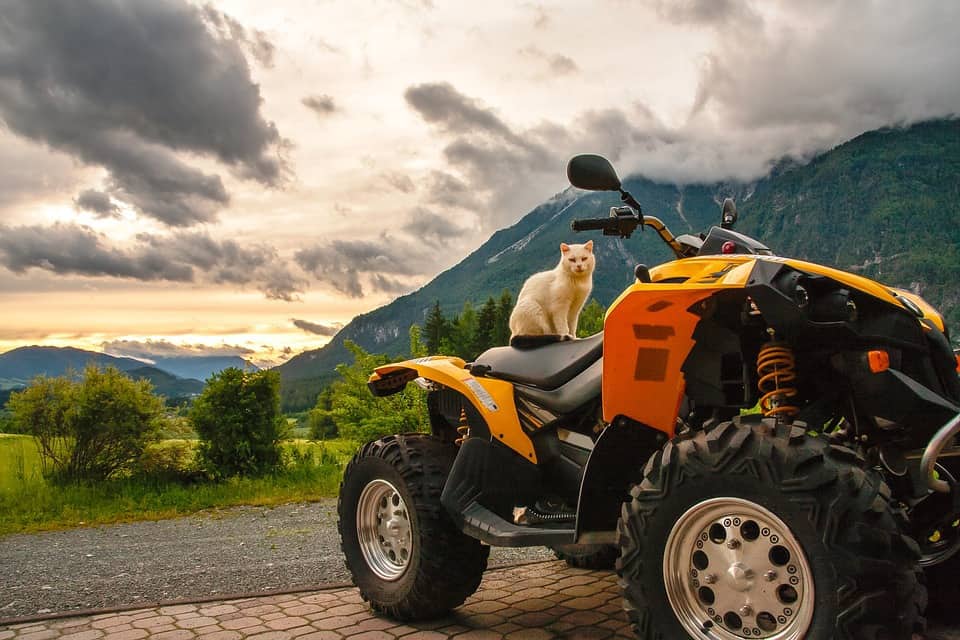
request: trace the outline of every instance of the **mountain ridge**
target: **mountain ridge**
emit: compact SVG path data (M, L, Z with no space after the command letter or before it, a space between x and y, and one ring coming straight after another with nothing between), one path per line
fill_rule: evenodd
M960 265L960 123L954 118L868 131L804 162L776 162L769 175L751 183L728 182L676 185L631 175L623 183L642 205L645 214L659 216L674 233L697 233L719 222L719 203L728 195L736 198L740 212L739 231L755 236L778 253L824 263L918 291L956 323L960 316ZM367 350L399 355L406 351L409 325L423 322L426 311L438 300L447 316L458 312L466 299L476 304L508 287L515 295L526 276L555 265L558 242L594 239L599 261L594 280L594 296L605 306L631 281L636 262L656 264L670 257L653 233L638 233L627 242L586 233L578 240L569 229L569 219L604 216L608 207L621 204L615 194L583 192L569 187L532 210L515 224L498 231L472 253L422 287L379 308L355 317L324 347L299 354L278 367L285 389L315 385L333 377L336 364L350 360L343 343L349 339ZM299 388L296 394L306 401L310 395Z

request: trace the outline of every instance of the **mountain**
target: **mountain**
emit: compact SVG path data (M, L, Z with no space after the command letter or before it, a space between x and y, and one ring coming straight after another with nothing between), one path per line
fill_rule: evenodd
M355 318L323 348L302 353L277 368L281 374L284 408L294 410L312 406L323 383L333 378L335 365L350 358L343 341L350 340L371 351L400 355L408 349L408 332L411 324L422 323L429 308L438 300L447 316L460 312L465 300L481 303L489 296L498 296L506 288L517 294L524 280L532 273L553 267L559 260L559 243L594 240L598 266L595 274L593 296L604 305L609 304L633 278L633 269L638 262L656 264L668 259L668 253L660 239L649 230L626 240L589 234L575 234L569 229L572 218L607 216L610 207L620 205L619 196L607 193L589 193L569 188L535 209L515 225L497 232L476 251L417 291L399 298L385 306ZM643 204L645 213L659 217L676 233L698 232L719 220L719 204L725 196L742 197L762 187L730 184L675 186L636 177L625 180L625 187Z
M887 128L865 133L800 167L796 167L769 181L765 190L743 204L739 230L764 240L779 253L851 270L889 284L912 289L945 314L949 325L957 328L960 318L960 120L941 120L919 124L909 128Z
M0 387L23 386L36 376L42 374L53 377L63 375L70 371L82 371L89 363L101 367L113 366L123 372L145 366L143 362L132 358L117 357L70 347L63 348L42 346L30 346L19 348L0 354Z
M726 195L736 198L740 212L739 230L763 240L777 253L817 261L918 291L946 314L950 323L960 322L960 121L953 119L921 123L908 128L887 128L863 134L803 164L780 162L768 176L752 184L731 183L677 186L631 176L623 182L649 215L660 217L674 233L699 232L719 222L719 204ZM304 352L278 367L283 383L286 408L312 407L312 399L338 363L349 360L343 341L351 340L368 350L400 356L407 348L409 325L422 322L435 300L447 316L458 312L466 299L478 304L507 288L516 293L526 276L555 265L560 242L595 240L597 259L593 296L607 306L631 280L635 263L656 264L670 258L662 243L649 230L626 241L590 234L575 235L570 229L571 219L604 216L610 207L621 204L615 194L583 192L569 188L533 210L515 225L499 231L465 259L418 290L369 313L357 316L321 349Z
M69 347L64 348L37 346L30 346L16 349L0 354L0 408L4 404L11 391L22 388L38 375L53 377L65 375L69 372L80 373L88 364L103 368L113 366L134 379L146 378L152 383L157 394L173 399L189 398L203 391L204 383L197 379L187 379L135 359L115 356ZM202 360L233 361L227 358L197 358ZM194 363L194 368L201 365Z
M205 380L215 373L227 368L233 367L249 371L257 371L258 367L238 356L208 356L164 357L152 356L153 366L182 378L201 380Z
M199 380L182 378L154 367L144 366L124 372L132 379L147 379L152 383L155 393L174 401L189 398L198 395L203 391L205 384Z

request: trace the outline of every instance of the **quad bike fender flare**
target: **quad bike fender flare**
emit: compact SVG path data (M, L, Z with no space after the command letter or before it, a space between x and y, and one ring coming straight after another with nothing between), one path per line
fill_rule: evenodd
M536 464L537 458L533 443L521 427L514 398L514 386L508 382L490 378L476 378L465 367L465 361L459 358L444 356L431 356L381 366L376 368L368 381L368 387L375 396L380 397L391 395L403 390L408 383L419 378L453 390L464 396L476 409L487 424L492 438L499 440L530 462Z
M595 444L583 473L578 504L576 527L576 539L578 543L602 544L615 542L617 522L622 505L628 500L632 486L642 481L645 467L649 458L667 442L667 435L663 432L623 416L618 416L601 434Z

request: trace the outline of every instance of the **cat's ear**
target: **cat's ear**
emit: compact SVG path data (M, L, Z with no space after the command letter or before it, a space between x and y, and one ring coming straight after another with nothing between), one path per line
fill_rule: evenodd
M593 251L593 242L592 240L588 240L584 245L584 247L588 252L592 253Z
M570 250L570 246L569 245L565 243L561 243L560 245L560 249L562 253L566 253Z

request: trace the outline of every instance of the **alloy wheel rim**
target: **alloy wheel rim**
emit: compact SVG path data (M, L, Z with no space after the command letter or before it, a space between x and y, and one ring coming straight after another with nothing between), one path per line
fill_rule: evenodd
M726 497L707 500L691 507L677 520L668 537L664 550L663 575L668 599L680 623L693 638L708 632L710 636L724 640L755 638L775 640L799 640L805 636L813 617L814 585L811 569L800 544L785 523L770 511L748 500Z
M404 574L410 562L412 551L412 531L410 519L405 502L395 486L383 479L376 479L367 484L360 496L357 509L357 527L360 549L369 568L380 578L387 581L395 581Z

